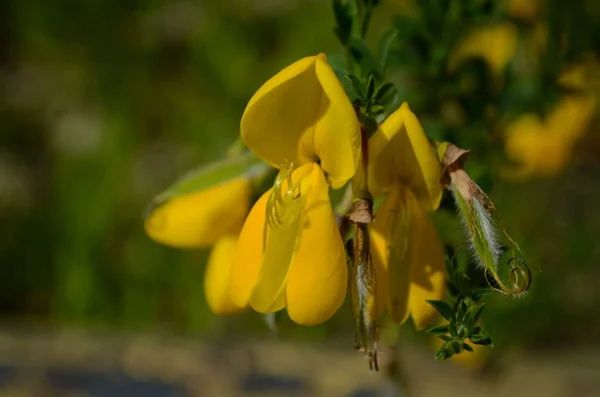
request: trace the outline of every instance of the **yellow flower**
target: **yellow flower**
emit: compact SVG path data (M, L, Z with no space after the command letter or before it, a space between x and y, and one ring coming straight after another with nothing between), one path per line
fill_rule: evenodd
M402 323L411 315L417 329L422 329L435 318L437 312L425 300L441 300L445 290L445 267L442 247L435 229L426 212L437 209L441 199L440 167L436 155L417 118L406 103L385 120L369 142L369 186L374 195L385 195L385 199L376 214L376 221L370 225L372 256L376 271L378 309L387 306L390 317L397 323Z
M566 167L570 160L575 143L580 140L594 114L596 106L596 101L594 97L586 95L577 96L571 95L563 98L558 102L554 110L542 121L537 115L531 114L522 115L507 128L506 135L506 154L518 164L514 167L503 170L508 179L525 179L537 176L548 177L557 175Z
M464 60L471 58L480 58L486 61L494 75L500 75L514 56L517 48L518 40L518 31L515 25L509 22L499 23L499 24L484 26L476 29L469 33L466 37L457 47L450 56L448 66L451 71L455 70Z
M178 248L208 248L224 235L239 233L249 209L249 204L251 192L251 181L244 177L239 177L206 189L173 198L153 209L145 221L145 229L149 237L162 244Z
M205 271L205 294L208 305L213 312L219 314L233 313L242 310L230 299L230 271L237 238L248 210L251 191L251 180L246 177L239 177L206 189L173 198L153 209L145 220L145 229L149 237L162 244L179 248L207 248L214 244Z
M328 195L330 187L341 188L354 174L360 160L360 128L354 109L345 92L323 54L302 59L289 66L265 83L250 100L241 121L241 137L245 144L260 157L280 170L274 186L257 201L247 218L239 238L232 270L231 296L234 302L241 307L249 305L258 312L269 313L286 308L291 319L297 323L305 325L315 325L327 320L335 313L344 300L347 283L347 269L344 248Z

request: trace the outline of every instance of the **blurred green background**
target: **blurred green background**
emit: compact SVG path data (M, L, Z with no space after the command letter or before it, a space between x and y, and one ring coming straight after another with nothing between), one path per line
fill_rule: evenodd
M323 0L83 1L7 1L0 3L0 261L0 326L11 336L15 329L46 330L76 329L130 335L163 334L225 346L234 339L274 340L259 315L248 313L232 318L219 318L208 311L202 288L206 252L177 250L153 243L143 232L143 212L150 200L188 169L220 158L237 136L240 117L249 98L263 82L296 59L321 52L339 54L331 2ZM469 170L494 201L508 229L535 268L533 287L524 299L492 296L483 319L497 346L491 354L579 351L580 347L596 354L600 343L600 249L595 241L600 232L600 157L596 95L600 93L596 59L600 50L600 8L596 1L422 1L386 0L375 12L368 41L376 48L379 35L394 26L400 31L387 77L397 85L400 101L407 100L431 137L448 139L473 152ZM507 130L513 121L529 111L544 120L564 95L592 97L594 110L575 137L556 150L569 150L568 160L554 172L534 172L514 179L506 170L515 161L506 150ZM507 22L516 33L516 48L496 72L480 49L451 67L449 60L475 28ZM344 307L330 322L315 328L300 328L283 319L279 339L285 344L314 344L344 351L351 350L352 330L349 307ZM460 244L463 231L451 211L442 210L434 216L444 241ZM595 65L581 87L560 87L555 84L563 70L582 63ZM549 137L542 134L526 141L531 162L555 158L559 154L544 151ZM429 347L427 338L410 334L405 343ZM582 117L555 122L555 129L566 129ZM500 52L503 45L486 38L488 52ZM361 357L349 351L356 363L367 368Z

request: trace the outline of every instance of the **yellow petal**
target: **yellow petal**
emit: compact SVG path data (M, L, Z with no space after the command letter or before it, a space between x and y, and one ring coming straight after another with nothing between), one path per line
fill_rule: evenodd
M258 279L260 272L262 263L263 243L263 230L265 222L266 205L272 190L267 190L254 205L247 218L240 233L231 271L231 297L234 303L240 307L244 307L248 305L252 291Z
M316 68L316 74L324 93L320 103L319 119L312 133L305 136L302 142L302 148L309 148L312 143L316 157L321 160L321 166L331 184L334 189L342 187L355 173L359 163L361 154L361 147L360 126L354 109L332 68L327 63L325 55L317 57Z
M208 261L206 267L204 282L205 295L209 307L215 314L227 314L237 312L241 310L238 306L233 303L230 293L230 277L238 236L236 235L229 235L219 239L213 247Z
M307 193L306 202L306 210L302 225L303 229L299 247L289 273L286 292L288 313L291 319L300 325L316 325L329 319L338 309L344 301L347 285L347 269L345 251L328 195L328 186L323 173L319 166L315 164L310 175L310 187Z
M167 245L184 248L197 247L208 247L221 237L228 234L237 234L241 228L245 216L248 210L251 191L251 182L244 178L239 178L221 184L208 189L172 199L153 210L151 214L145 219L145 229L149 237L158 242Z
M320 160L323 169L327 174L334 188L340 187L355 173L360 157L360 127L354 110L343 88L329 65L324 54L304 58L287 67L264 84L249 101L241 121L241 137L246 145L265 161L278 168L290 163L299 164Z
M372 258L376 273L377 289L377 307L380 315L384 308L388 306L388 312L394 323L403 323L409 316L409 304L410 268L407 259L407 240L409 236L410 215L404 202L401 197L406 194L404 189L397 183L392 187L381 206L377 209L375 221L369 226Z
M502 73L509 62L513 58L517 48L518 40L518 30L516 26L509 22L486 26L474 30L462 41L449 57L449 70L453 71L465 60L471 58L482 58L487 62L493 74L497 75Z
M305 209L306 195L311 188L311 175L313 168L313 163L303 165L291 173L292 186L288 191L288 183L284 180L281 189L281 197L273 197L273 200L278 200L273 208L267 207L267 217L272 210L271 220L266 230L265 240L260 275L250 298L250 304L257 312L268 313L282 309L285 304L285 287L288 275L297 247L298 241L302 236L302 213ZM273 187L273 194L277 196L278 190ZM300 190L295 191L295 187ZM315 163L314 167L318 167Z
M419 204L413 192L406 187L397 184L390 191L381 207L378 209L376 221L370 226L372 254L374 264L387 271L387 306L390 317L396 323L403 323L411 314L417 328L421 329L436 316L436 311L424 301L442 299L445 288L445 268L442 247L433 224Z
M427 213L423 211L416 201L409 198L408 204L411 216L410 257L411 266L409 303L411 315L418 331L435 321L438 312L425 300L442 300L444 296L446 272L443 249L437 231Z
M369 142L370 163L369 170L369 187L374 195L379 195L400 182L410 188L416 195L423 208L429 211L437 209L441 200L442 188L440 181L440 165L433 147L429 142L418 120L405 102L400 108L388 117L372 137Z

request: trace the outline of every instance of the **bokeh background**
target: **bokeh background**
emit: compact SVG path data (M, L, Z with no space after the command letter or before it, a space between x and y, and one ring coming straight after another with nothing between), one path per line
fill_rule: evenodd
M153 243L143 232L143 213L150 200L191 167L220 159L237 137L241 113L254 91L281 68L302 57L326 51L334 60L340 53L330 0L227 0L75 1L11 0L0 3L0 396L172 396L269 395L386 396L393 381L369 372L362 356L353 351L350 311L345 305L329 323L313 328L297 327L283 316L275 334L256 313L219 318L210 312L204 300L203 279L207 252L178 250ZM434 363L432 341L404 325L398 348L401 368L414 395L505 395L592 396L600 387L600 249L595 241L600 233L600 143L597 96L600 92L600 7L596 1L427 1L385 0L374 14L368 40L376 52L380 35L395 26L400 33L392 51L387 78L397 84L399 99L408 101L432 138L448 139L473 152L467 169L493 199L508 229L535 268L533 287L524 299L491 296L483 320L497 347L456 363ZM453 211L444 208L433 216L443 240L459 246L464 237Z

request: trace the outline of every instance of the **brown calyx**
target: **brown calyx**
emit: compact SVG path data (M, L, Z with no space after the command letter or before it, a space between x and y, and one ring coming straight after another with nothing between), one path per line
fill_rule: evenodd
M373 215L373 205L372 201L364 198L359 198L354 202L352 210L348 215L349 220L354 223L360 223L367 224L373 222L375 218Z
M449 177L458 190L461 195L465 201L470 202L472 201L473 197L479 198L484 194L479 187L469 176L463 169L456 166L452 166L449 170Z
M449 188L451 177L451 173L455 172L458 170L462 170L464 162L470 157L471 151L462 149L451 143L448 143L445 151L441 160L442 165L443 169L442 174L442 183L445 188Z

